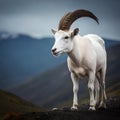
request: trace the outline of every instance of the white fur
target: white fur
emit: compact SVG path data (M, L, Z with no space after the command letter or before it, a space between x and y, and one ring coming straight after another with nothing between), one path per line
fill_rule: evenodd
M77 95L79 87L79 79L82 77L87 77L88 79L88 88L90 96L90 105L89 109L91 110L95 110L96 102L97 104L99 100L100 102L100 107L106 107L105 100L106 100L105 85L106 64L106 53L103 39L102 38L98 36L93 34L89 34L84 36L79 36L81 35L77 34L74 36L72 36L72 33L75 32L65 31L60 30L55 32L55 43L52 49L53 50L54 50L53 54L56 56L60 55L63 53L67 53L68 55L67 61L69 70L71 73L71 77L73 84L73 94L74 92L73 99L73 105L71 109L73 110L74 108L76 111L78 104L78 97ZM100 94L100 101L99 98L99 90L101 91ZM68 36L67 40L66 38L65 40L65 36Z

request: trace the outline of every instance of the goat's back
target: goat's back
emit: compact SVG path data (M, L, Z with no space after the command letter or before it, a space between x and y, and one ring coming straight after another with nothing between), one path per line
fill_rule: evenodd
M90 39L91 41L95 42L95 41L99 43L103 48L105 48L105 44L103 39L99 36L95 34L90 34L83 36L86 37Z
M84 38L83 41L86 40L86 37L89 42L90 40L89 46L92 46L90 47L89 47L89 51L87 53L88 58L90 58L90 56L93 56L94 59L95 57L96 61L96 65L102 66L105 65L106 61L106 55L105 44L103 39L97 35L93 34L89 34L82 37ZM92 50L93 51L94 51L96 55L94 57Z

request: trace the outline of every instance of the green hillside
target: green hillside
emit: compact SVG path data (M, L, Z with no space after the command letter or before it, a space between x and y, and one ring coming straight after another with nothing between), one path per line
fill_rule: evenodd
M1 90L0 91L0 119L1 117L2 116L7 113L14 112L18 113L33 112L38 112L43 111L43 109L32 104L31 103L21 99L21 98L14 95L8 92Z

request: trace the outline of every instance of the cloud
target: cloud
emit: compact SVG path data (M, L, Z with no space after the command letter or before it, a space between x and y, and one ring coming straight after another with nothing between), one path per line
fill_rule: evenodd
M120 37L119 30L120 32L119 23L120 19L119 14L120 9L119 4L120 6L120 1L118 0L114 1L106 0L43 0L45 1L37 0L0 0L0 31L7 31L11 33L21 33L30 35L38 38L41 37L48 36L52 36L51 32L51 28L57 28L60 18L67 12L72 11L78 9L87 9L91 11L96 15L98 16L100 23L99 27L98 25L97 25L89 19L82 19L78 21L76 21L72 28L75 27L80 27L80 32L81 34L94 33L98 34L104 37L113 38L119 39Z

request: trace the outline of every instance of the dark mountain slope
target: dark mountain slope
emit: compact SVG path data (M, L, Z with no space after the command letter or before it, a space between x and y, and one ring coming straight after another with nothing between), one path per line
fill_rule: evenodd
M98 109L95 111L90 111L86 109L88 108L84 105L79 107L83 107L85 109L76 111L71 111L70 108L64 108L60 110L53 111L41 112L28 113L16 116L12 116L12 119L10 119L10 117L5 120L119 120L120 118L120 104L119 100L120 102L120 97L113 97L108 99L107 104L108 108L105 110L98 110Z
M43 111L43 109L34 105L33 104L22 99L21 98L14 95L8 92L0 90L0 119L2 115L8 113L14 112L18 113L33 112L39 112Z
M27 83L20 86L18 86L11 90L11 91L24 98L25 100L27 97L27 100L33 101L38 105L42 104L40 105L44 106L44 104L47 108L47 104L50 108L51 107L54 105L55 101L58 103L62 100L65 99L70 99L70 95L69 97L70 91L72 94L72 88L69 92L69 86L71 89L72 85L70 78L69 71L68 71L66 63L65 63L61 65L44 73L41 75L39 75L31 79L32 80L27 82ZM66 95L64 97L63 93L64 94ZM60 98L59 96L61 96L61 100ZM64 93L63 92L64 89Z

